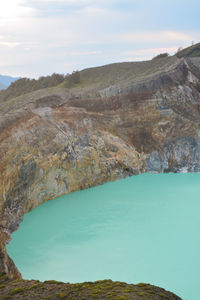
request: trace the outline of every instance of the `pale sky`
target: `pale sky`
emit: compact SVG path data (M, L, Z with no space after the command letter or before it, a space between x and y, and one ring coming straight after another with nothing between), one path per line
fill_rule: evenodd
M66 74L75 70L80 70L84 68L102 65L115 62L147 60L162 52L175 53L178 47L184 47L200 41L200 0L82 0L0 0L0 74L15 76L37 77L50 74L54 72Z

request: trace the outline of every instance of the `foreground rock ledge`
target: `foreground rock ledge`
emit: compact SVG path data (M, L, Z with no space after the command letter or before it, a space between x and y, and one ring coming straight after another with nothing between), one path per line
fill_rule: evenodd
M6 275L0 277L0 300L11 299L24 299L22 300L49 299L55 300L58 299L66 299L70 300L81 299L79 300L93 299L127 300L129 299L138 300L155 300L182 300L178 296L161 288L144 283L140 283L136 285L132 284L128 284L121 282L114 282L110 280L105 280L93 282L88 282L72 284L55 281L53 280L42 282L34 280L16 280L10 281Z

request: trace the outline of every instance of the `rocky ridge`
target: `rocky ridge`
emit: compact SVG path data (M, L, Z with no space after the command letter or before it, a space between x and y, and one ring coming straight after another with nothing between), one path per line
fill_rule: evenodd
M121 282L114 282L110 280L104 280L93 282L76 283L76 284L65 283L53 280L44 281L43 283L37 280L10 280L5 275L0 277L0 295L2 296L2 300L10 299L17 300L23 299L28 300L43 299L62 300L60 299L73 300L99 299L116 300L178 300L182 300L178 296L163 289L149 284L141 283L136 285L132 284L128 284Z
M145 172L195 172L200 171L200 58L185 58L169 57L155 61L136 63L116 64L80 71L80 83L71 89L61 86L35 91L18 97L0 101L0 234L1 238L0 251L0 271L6 273L11 278L19 278L20 274L6 253L5 244L10 238L10 234L18 228L24 214L45 201L58 196L106 182Z

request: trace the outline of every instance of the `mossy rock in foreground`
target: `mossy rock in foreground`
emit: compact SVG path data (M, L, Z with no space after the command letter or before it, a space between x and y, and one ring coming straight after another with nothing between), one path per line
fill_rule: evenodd
M57 300L61 299L74 300L98 299L117 300L130 300L128 299L137 300L182 300L178 296L163 289L158 287L147 284L128 284L121 282L114 282L111 280L105 280L93 282L87 282L74 284L58 282L53 280L47 281L42 283L37 280L25 280L13 281L4 276L0 276L0 299L3 300L8 299L25 300L46 299Z

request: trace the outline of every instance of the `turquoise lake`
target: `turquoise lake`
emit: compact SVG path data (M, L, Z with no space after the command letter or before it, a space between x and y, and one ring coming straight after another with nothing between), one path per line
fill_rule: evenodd
M38 279L42 281L52 279L68 282L74 282L93 281L103 279L109 279L131 283L145 282L160 286L175 293L185 300L199 300L200 290L200 172L190 174L144 174L77 192L48 201L26 215L18 230L12 234L12 240L7 246L8 252L16 264L25 279Z

